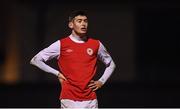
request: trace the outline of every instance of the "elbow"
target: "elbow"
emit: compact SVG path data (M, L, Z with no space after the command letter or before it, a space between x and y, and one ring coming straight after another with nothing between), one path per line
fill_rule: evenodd
M30 61L31 66L32 65L36 65L37 61L37 60L34 56Z
M34 57L30 60L30 64L33 65L34 65Z
M115 61L111 61L109 65L108 66L110 69L114 70L116 68L116 64L113 62Z
M43 60L39 59L39 58L35 56L30 60L30 64L35 66L39 66L39 63L40 65Z
M112 69L115 69L116 68L116 64L112 61Z

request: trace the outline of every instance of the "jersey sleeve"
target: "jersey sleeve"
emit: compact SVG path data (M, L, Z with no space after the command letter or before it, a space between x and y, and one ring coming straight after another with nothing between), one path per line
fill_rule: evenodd
M100 81L104 84L109 78L112 74L115 68L116 67L114 62L112 58L105 47L104 46L99 40L100 45L99 46L98 55L98 59L103 62L106 66L106 68L103 74L100 78L99 81Z
M45 61L45 62L54 58L58 58L60 54L60 41L59 40L55 42L48 47L40 51L36 56L36 58L39 58L41 60Z
M59 72L59 71L51 67L45 63L45 62L54 58L58 58L60 54L60 48L61 44L59 39L58 41L55 42L48 47L42 50L31 59L30 63L33 65L34 65L42 70L46 72L51 73L57 76Z

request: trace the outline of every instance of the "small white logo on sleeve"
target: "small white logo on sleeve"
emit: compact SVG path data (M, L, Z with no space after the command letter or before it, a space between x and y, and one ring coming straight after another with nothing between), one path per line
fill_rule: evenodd
M87 54L91 56L93 53L93 49L89 48L87 48Z

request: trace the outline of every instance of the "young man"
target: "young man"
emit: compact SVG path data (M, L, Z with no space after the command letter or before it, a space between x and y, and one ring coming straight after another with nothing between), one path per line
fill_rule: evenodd
M31 63L32 64L38 67L44 71L55 75L58 76L62 88L60 96L61 104L61 108L98 108L98 103L95 91L103 86L103 85L108 79L114 70L115 69L115 65L110 55L106 50L102 43L98 40L97 40L87 37L88 19L86 13L83 11L75 11L70 14L69 19L69 23L68 25L71 30L72 28L72 33L67 37L61 39L55 42L48 47L39 52L39 53L32 58ZM96 72L97 65L97 59L101 60L106 66L106 68L103 74L99 80L95 81L93 78ZM60 71L54 69L46 64L44 63L47 61L54 58L57 58Z

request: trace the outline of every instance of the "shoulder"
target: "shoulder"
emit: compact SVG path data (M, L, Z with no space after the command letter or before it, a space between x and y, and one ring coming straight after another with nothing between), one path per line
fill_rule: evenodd
M99 49L100 45L100 41L97 39L93 38L89 38L89 41L88 42L93 46L98 49Z
M64 36L66 37L63 37L58 40L63 41L70 39L69 38L69 36Z
M70 40L69 36L64 36L66 37L60 38L61 47L63 45L65 45L70 44L71 40Z
M100 43L99 39L91 38L89 38L89 41L96 43Z

